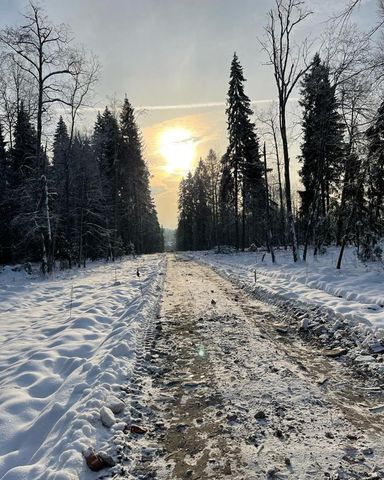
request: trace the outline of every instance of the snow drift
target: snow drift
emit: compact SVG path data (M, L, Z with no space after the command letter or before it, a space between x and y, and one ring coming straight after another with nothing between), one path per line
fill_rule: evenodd
M85 465L81 451L91 446L106 450L111 446L114 426L110 429L102 425L100 415L103 408L120 396L122 386L128 381L134 366L136 347L140 341L146 320L155 316L162 285L165 257L158 255L152 255L111 264L96 263L85 270L69 271L58 274L50 281L27 277L24 273L7 270L0 274L0 337L2 345L0 352L0 480L42 479L69 480L79 478L93 478L97 475L89 471Z

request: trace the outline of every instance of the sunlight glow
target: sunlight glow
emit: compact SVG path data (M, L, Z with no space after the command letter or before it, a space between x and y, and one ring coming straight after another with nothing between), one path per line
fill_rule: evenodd
M185 175L190 170L195 159L196 153L196 140L190 130L179 127L172 127L166 129L160 133L159 144L159 150L166 162L164 169L168 174Z

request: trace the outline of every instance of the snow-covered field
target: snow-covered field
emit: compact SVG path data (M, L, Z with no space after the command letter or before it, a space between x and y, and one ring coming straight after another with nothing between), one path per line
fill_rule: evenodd
M114 428L108 429L100 422L100 409L121 394L121 386L127 383L134 367L136 346L141 341L146 322L156 314L164 276L165 256L151 255L110 264L98 262L83 270L60 272L48 281L6 268L0 275L0 480L45 479L66 480L95 478L96 474L87 469L81 452L90 445L106 452L111 447Z
M380 263L363 264L356 259L355 249L351 248L346 250L341 270L336 270L336 265L338 249L330 247L325 255L319 255L316 259L309 253L307 262L292 263L292 252L281 250L276 251L277 264L272 264L270 255L263 252L252 252L225 254L217 254L213 252L192 252L188 254L194 258L217 268L227 275L235 280L240 280L254 284L256 271L256 284L271 293L287 299L297 300L325 307L335 313L342 315L352 323L360 322L374 329L384 329L384 265Z

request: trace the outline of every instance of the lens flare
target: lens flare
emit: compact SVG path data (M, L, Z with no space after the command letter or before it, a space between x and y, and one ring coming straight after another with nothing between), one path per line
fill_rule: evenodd
M201 344L198 348L197 353L199 357L204 357L205 355L205 350L203 346Z

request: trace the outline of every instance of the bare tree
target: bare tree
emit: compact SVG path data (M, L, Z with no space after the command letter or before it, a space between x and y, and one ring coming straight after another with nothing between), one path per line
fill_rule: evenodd
M339 108L345 128L345 156L342 175L339 184L339 205L336 220L336 240L338 245L342 245L340 260L338 264L340 265L347 237L352 226L351 222L356 208L357 197L355 193L357 178L366 178L364 173L361 177L360 170L365 166L361 158L367 139L365 133L373 119L376 111L377 97L383 77L384 57L375 49L374 40L370 32L366 33L358 31L357 26L350 24L346 18L339 26L332 22L330 28L326 33L323 45L323 55L330 68L330 72L333 84L339 100ZM359 2L353 2L349 5L354 10Z
M93 87L98 80L99 64L95 56L87 56L86 52L82 51L78 51L74 56L71 74L71 81L67 83L64 93L64 104L69 106L70 122L69 136L70 140L69 145L72 146L75 129L75 124L80 112L83 107L89 106L87 102L92 92Z
M92 56L88 57L85 52L79 51L74 58L73 69L71 77L71 81L66 84L63 92L65 100L65 110L67 110L69 115L69 139L66 151L64 153L64 169L63 188L59 211L57 213L55 235L55 241L59 228L59 224L63 223L66 235L69 239L70 233L70 165L72 154L72 150L74 139L76 122L82 107L88 106L87 101L97 80L97 76L99 68L96 58ZM73 262L68 258L69 266Z
M35 98L33 85L29 82L24 71L17 65L13 61L12 57L8 54L4 54L0 56L0 118L5 127L5 134L8 139L8 145L11 149L13 145L13 131L19 109L22 101L25 110L28 114L30 118L35 118L36 110Z
M65 104L73 109L73 102L65 96L66 85L74 79L78 78L79 54L71 45L71 39L68 29L62 25L57 26L51 23L41 8L31 1L28 10L24 16L25 22L21 27L7 27L0 32L0 40L16 66L23 72L30 83L34 86L36 93L36 176L40 185L38 192L39 198L35 221L41 229L41 237L44 241L42 246L43 256L43 269L47 266L48 272L52 271L54 258L53 253L52 220L47 196L49 195L47 183L47 161L41 147L45 115L53 104ZM76 98L83 87L74 89ZM40 221L41 214L44 219L44 224ZM78 111L75 107L75 116Z
M347 23L337 28L332 21L323 35L320 51L322 57L329 68L331 81L337 93L344 83L350 83L355 77L359 77L363 75L365 79L379 82L383 72L384 64L384 58L375 46L374 39L368 34L359 30L356 25Z
M286 207L288 223L292 240L293 258L295 262L299 260L299 256L292 205L290 174L290 163L287 132L287 103L289 98L300 79L311 66L307 63L308 43L304 41L298 45L293 44L292 37L296 27L312 13L305 9L304 2L297 0L275 0L275 8L268 13L269 22L266 28L266 40L261 42L264 49L274 70L274 76L278 92L279 114L279 124L283 150L284 163Z
M269 108L258 113L256 115L258 122L262 127L261 132L263 136L270 137L272 149L275 155L278 185L279 205L279 211L282 230L282 238L284 246L286 247L286 218L284 201L283 197L282 170L281 164L279 134L279 113L277 105L274 102Z
M7 47L14 62L20 69L26 73L31 83L35 85L37 93L36 136L36 163L39 173L44 173L45 169L41 154L41 143L43 127L43 117L51 105L55 103L67 103L62 93L66 78L73 75L76 58L75 53L70 47L71 40L67 29L62 25L58 26L52 25L40 7L31 2L28 11L24 16L26 23L20 27L9 27L0 32L0 41Z
M342 27L350 21L353 14L361 6L362 0L348 0L346 3L344 8L336 15L332 19L335 25L338 26L338 25ZM376 24L372 27L368 34L370 36L374 35L384 24L384 0L377 0L377 4L378 20Z

